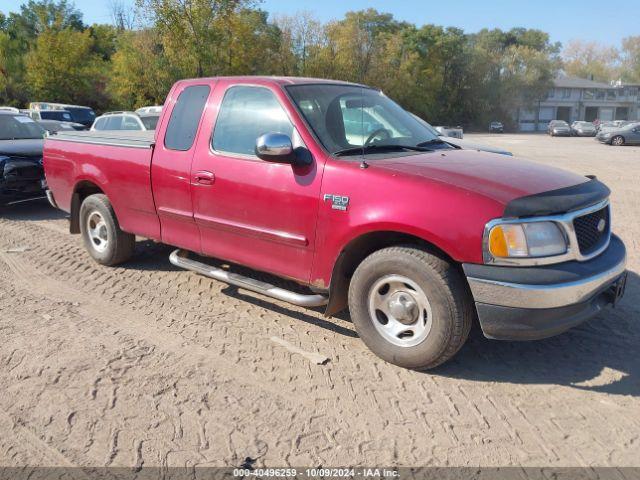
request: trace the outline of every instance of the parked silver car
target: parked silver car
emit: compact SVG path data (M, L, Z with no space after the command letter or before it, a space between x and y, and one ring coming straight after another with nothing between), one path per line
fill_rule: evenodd
M596 137L598 141L615 146L632 145L640 145L640 122L636 122L617 128L601 130Z
M112 112L107 112L96 118L91 128L92 131L115 130L148 130L139 115L134 112L124 111L116 111Z
M549 122L547 131L549 135L554 136L571 136L571 129L569 125L566 121L560 120L553 120Z
M461 149L470 150L482 151L504 155L513 156L512 152L499 148L476 143L453 137L442 135L439 131L424 120L413 113L412 116L428 129L441 140L453 146Z
M584 121L576 121L571 124L571 136L579 136L592 137L596 135L596 129L593 123Z

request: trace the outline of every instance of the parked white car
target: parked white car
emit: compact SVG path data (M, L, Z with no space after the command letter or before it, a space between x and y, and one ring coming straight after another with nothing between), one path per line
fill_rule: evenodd
M451 137L461 139L463 139L463 129L460 127L435 126L436 131L438 131L441 136Z
M134 112L139 115L160 114L162 110L163 106L146 106L144 107L139 108Z

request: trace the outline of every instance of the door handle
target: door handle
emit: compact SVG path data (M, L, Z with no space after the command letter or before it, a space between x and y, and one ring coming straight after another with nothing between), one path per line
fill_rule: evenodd
M204 185L211 185L215 182L215 177L214 173L206 171L200 171L195 173L194 177L197 184Z

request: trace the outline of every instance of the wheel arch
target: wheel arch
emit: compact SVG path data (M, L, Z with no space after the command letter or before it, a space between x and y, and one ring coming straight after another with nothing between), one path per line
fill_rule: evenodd
M71 199L70 218L70 233L75 234L80 234L80 223L79 219L80 213L80 207L85 199L89 196L95 194L104 194L103 189L98 184L91 180L80 180L75 185Z
M412 245L432 253L455 265L460 265L450 255L433 243L415 235L403 232L390 230L381 230L364 233L350 240L341 251L334 264L329 287L329 300L324 312L325 316L332 316L346 308L348 301L348 291L350 280L358 265L367 257L376 251L385 248L398 245Z

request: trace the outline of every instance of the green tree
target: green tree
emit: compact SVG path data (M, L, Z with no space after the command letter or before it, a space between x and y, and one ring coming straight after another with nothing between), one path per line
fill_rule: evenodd
M243 51L229 53L229 46L233 39L233 24L234 16L247 7L251 6L252 2L248 0L137 0L137 5L158 31L167 56L185 77L194 76L201 77L206 75L223 74L228 69L230 55L242 55ZM245 45L244 48L250 48L254 45Z
M62 29L48 29L39 34L33 48L26 56L26 82L34 97L39 100L56 101L68 103L90 104L97 107L104 106L107 101L103 94L105 81L104 75L105 67L101 58L93 52L94 41L89 30L77 31L70 28Z
M577 40L573 40L567 44L562 53L564 64L564 70L569 75L583 78L587 78L603 82L608 82L616 78L619 68L620 52L614 47L605 46L594 42L586 42Z
M111 101L114 107L120 109L132 109L147 105L162 104L173 82L179 78L179 74L174 68L164 52L156 31L152 29L145 29L137 31L126 31L121 34L118 40L116 53L112 56L112 67L107 90L111 97Z
M623 39L621 53L621 70L620 75L623 80L629 82L635 82L640 83L640 36L631 36Z

